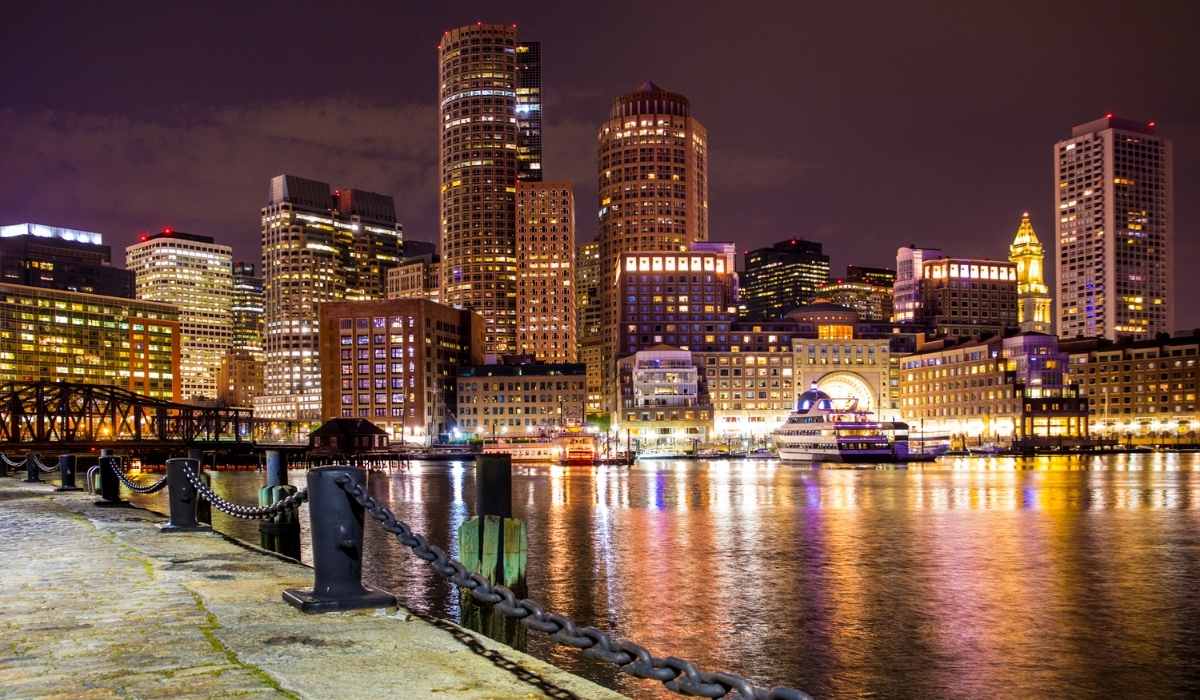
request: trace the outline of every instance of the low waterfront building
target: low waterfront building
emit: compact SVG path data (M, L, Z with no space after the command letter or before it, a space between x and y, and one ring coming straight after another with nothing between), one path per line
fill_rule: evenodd
M795 391L792 376L791 342L798 332L798 324L787 320L764 322L735 322L730 329L727 347L720 351L693 353L695 363L702 373L702 387L708 393L703 402L711 406L713 417L713 436L718 437L758 438L768 434L784 421L794 405Z
M478 314L418 298L352 302L328 302L320 305L320 342L322 414L326 418L367 418L389 434L393 442L425 442L444 436L453 428L456 403L456 379L460 368L483 363L483 322Z
M949 338L929 343L902 361L901 396L901 416L915 428L930 432L945 432L964 440L1035 443L1086 439L1088 435L1088 401L1077 385L1070 381L1068 355L1059 348L1057 337L1032 331L1003 338L978 339L957 343Z
M948 337L981 337L1001 334L1018 327L1017 283L1017 265L1008 261L956 258L942 258L923 262L923 270L920 282L920 304L914 319L923 324L932 335Z
M134 278L132 272L111 266L111 248L103 243L100 233L29 223L0 226L0 282L125 298L134 298Z
M1195 442L1200 436L1200 413L1196 396L1200 393L1200 335L1115 343L1104 338L1063 342L1063 347L1070 357L1071 373L1088 399L1091 431L1103 437L1135 442Z
M176 400L180 399L180 343L179 312L176 306L154 302L0 283L0 382L64 381L119 386L153 398Z
M712 410L703 381L703 375L694 362L691 352L667 345L658 345L620 359L617 364L618 382L617 391L618 419L615 426L618 432L624 431L636 450L647 452L679 452L692 450L709 439L712 427Z
M462 368L457 377L457 406L458 428L464 433L482 438L491 438L500 435L516 435L550 433L566 428L582 426L586 404L586 367L579 363L542 363L531 362L518 364L494 364Z

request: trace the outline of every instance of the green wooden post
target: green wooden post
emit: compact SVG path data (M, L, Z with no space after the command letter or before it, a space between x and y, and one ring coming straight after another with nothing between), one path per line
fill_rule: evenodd
M460 560L473 572L513 590L518 597L526 597L527 531L523 521L511 517L511 457L507 454L481 454L476 456L476 516L463 521L458 530ZM467 591L461 597L463 626L521 650L526 649L526 628L517 621L507 618L487 605L478 604Z

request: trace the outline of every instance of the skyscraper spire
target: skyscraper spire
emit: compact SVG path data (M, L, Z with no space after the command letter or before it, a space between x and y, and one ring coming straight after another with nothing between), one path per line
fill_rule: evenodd
M1024 212L1010 247L1009 260L1017 265L1018 320L1022 331L1031 331L1049 333L1051 329L1050 316L1051 299L1044 277L1044 249L1035 232L1028 212Z

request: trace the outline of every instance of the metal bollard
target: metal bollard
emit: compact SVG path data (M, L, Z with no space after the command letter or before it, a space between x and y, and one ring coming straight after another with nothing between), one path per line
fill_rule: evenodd
M6 460L8 454L2 454L0 457L0 477L9 477L9 468L8 464Z
M120 499L120 482L114 470L115 465L119 463L120 457L108 455L101 457L99 475L100 487L99 491L102 500L94 502L97 507L117 507L128 506L128 503Z
M160 526L160 532L169 533L212 531L211 526L199 523L197 517L199 494L187 477L186 470L197 471L199 461L189 458L173 458L166 461L170 516L168 522Z
M60 455L58 463L60 474L60 485L55 491L73 491L80 490L75 481L76 456L72 454Z
M312 468L307 475L314 575L314 586L312 590L290 589L284 591L283 600L306 613L328 612L353 609L396 606L395 596L364 586L362 580L363 529L364 511L334 480L346 475L359 485L365 484L365 470L341 466Z
M291 508L282 511L260 523L260 541L263 548L297 560L300 560L300 526L297 509ZM274 486L265 486L259 490L259 507L269 507L297 493L296 486L286 484Z
M267 450L265 454L266 472L266 481L265 486L270 487L288 484L287 464L286 455L279 450Z
M38 483L41 481L40 476L40 471L37 465L36 455L33 452L27 455L25 462L26 470L26 477L22 482L29 483Z

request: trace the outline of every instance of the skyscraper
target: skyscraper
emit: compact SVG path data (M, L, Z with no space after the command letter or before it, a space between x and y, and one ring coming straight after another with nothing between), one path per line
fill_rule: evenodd
M264 303L263 298L263 281L253 262L234 262L233 267L233 286L231 307L233 328L231 350L248 352L259 360L263 358Z
M442 301L447 304L476 311L484 317L488 352L502 354L516 351L516 280L514 208L518 168L518 126L516 112L516 26L479 23L444 32L439 45L439 96L440 229L442 260Z
M1056 270L1056 284L1058 288L1057 329L1061 337L1153 338L1157 333L1174 330L1174 313L1172 256L1174 233L1172 150L1171 142L1156 135L1156 125L1106 115L1100 119L1073 127L1072 136L1054 145Z
M924 261L939 259L944 256L941 250L934 248L921 248L911 243L898 249L896 259L896 272L893 288L893 321L900 323L910 322L917 318L921 301L921 282Z
M599 232L602 307L605 344L602 353L602 368L606 385L612 385L616 354L614 330L619 311L619 300L614 295L614 276L623 254L638 252L683 252L693 243L709 239L708 166L709 145L706 129L692 116L688 98L647 82L632 93L615 98L608 119L598 128Z
M791 239L745 253L742 280L742 299L745 309L742 316L749 320L772 320L780 318L797 307L812 303L817 289L829 281L830 262L828 256L824 254L821 243L797 239Z
M263 271L265 318L265 362L264 394L255 400L255 414L276 418L312 420L320 419L321 397L318 316L320 303L347 300L381 299L385 296L387 270L398 262L402 236L391 196L350 189L333 190L328 183L281 174L271 179L267 204L262 210Z
M600 293L600 279L601 275L599 245L598 241L592 241L579 246L576 257L575 304L578 361L584 364L586 369L587 413L592 414L603 411L602 366L602 348L604 341L601 322L602 312Z
M1028 212L1024 212L1010 248L1009 260L1016 265L1018 304L1018 322L1022 331L1032 331L1046 333L1051 332L1051 298L1044 277L1044 249L1033 228Z
M572 186L565 182L539 182L519 181L517 186L516 215L517 301L517 350L519 354L533 356L541 363L572 363L576 360L575 273L575 214Z
M542 112L540 42L519 42L516 47L517 72L516 77L516 115L518 131L518 179L525 181L541 181L543 161L542 138Z
M217 398L218 392L218 373L222 359L233 342L232 307L233 291L231 246L216 244L212 237L183 233L165 227L160 233L140 236L140 240L126 248L126 268L135 274L135 298L178 306L181 337L180 350L180 395L184 400Z
M133 297L133 273L111 265L111 249L102 243L102 236L98 233L29 223L0 226L0 282L129 298Z

